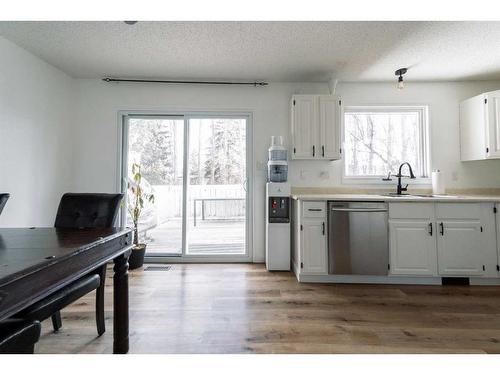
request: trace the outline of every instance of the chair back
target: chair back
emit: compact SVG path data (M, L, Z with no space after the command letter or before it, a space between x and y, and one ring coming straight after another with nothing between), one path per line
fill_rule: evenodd
M10 194L6 193L0 193L0 214L2 213L3 209L4 208L6 203L10 196Z
M55 228L103 228L112 227L117 216L120 204L123 198L124 194L88 193L67 193L62 196L57 213L55 223Z

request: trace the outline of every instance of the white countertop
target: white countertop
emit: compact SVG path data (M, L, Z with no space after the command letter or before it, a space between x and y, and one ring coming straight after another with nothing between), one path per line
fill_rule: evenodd
M470 195L446 195L424 196L426 197L412 195L392 196L377 194L292 194L292 198L296 200L326 200L349 201L375 201L398 202L477 202L500 202L500 196Z

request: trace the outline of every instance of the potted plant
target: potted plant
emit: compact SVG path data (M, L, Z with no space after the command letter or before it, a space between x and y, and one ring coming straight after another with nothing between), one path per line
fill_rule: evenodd
M129 181L128 186L129 191L128 200L128 210L133 222L134 236L134 245L129 260L129 269L136 269L142 267L144 262L144 257L146 249L146 243L139 243L139 233L138 229L139 221L146 200L154 204L154 195L146 193L141 186L141 182L142 178L140 165L134 163L132 166L132 175L133 181Z

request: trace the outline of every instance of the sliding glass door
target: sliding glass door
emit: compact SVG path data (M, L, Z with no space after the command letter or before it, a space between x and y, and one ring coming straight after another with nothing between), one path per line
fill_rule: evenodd
M187 254L208 256L218 254L226 255L239 254L245 254L246 206L246 120L239 118L191 118L188 123L189 129L189 174L187 194L188 199L187 224Z
M148 244L146 257L177 257L194 260L249 260L247 237L250 223L247 210L249 198L247 164L250 159L248 152L249 136L249 116L222 115L178 114L170 116L127 114L123 116L122 149L122 187L123 191L128 184L133 184L132 164L140 165L144 191L154 194L154 202L146 202L139 225L140 235ZM130 214L125 214L124 221L131 226Z
M139 224L139 230L144 239L148 244L147 251L151 254L181 255L183 246L182 236L183 230L183 201L184 149L184 119L172 117L143 117L128 117L128 140L127 185L134 184L132 173L132 164L139 165L142 176L142 187L145 193L154 195L154 202L145 201ZM127 211L127 225L132 226L131 218ZM126 203L130 207L130 201Z

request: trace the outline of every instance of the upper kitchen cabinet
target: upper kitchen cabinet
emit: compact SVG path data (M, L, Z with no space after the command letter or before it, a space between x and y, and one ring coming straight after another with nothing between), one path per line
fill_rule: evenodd
M462 161L491 159L496 159L500 158L500 90L479 95L466 100L460 103L460 126L461 158Z
M340 141L341 107L341 101L338 96L328 95L293 95L291 102L292 159L333 160L341 158Z

